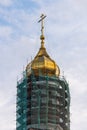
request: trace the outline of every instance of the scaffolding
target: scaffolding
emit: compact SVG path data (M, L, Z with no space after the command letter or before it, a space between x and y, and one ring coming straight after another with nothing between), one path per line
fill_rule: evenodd
M16 121L17 119L16 124L16 129L19 130L27 130L27 121L26 123L27 119L27 81L26 72L23 72L23 78L17 82L17 101L16 105L17 103L16 110Z
M33 70L31 74L32 75L27 76L26 74L24 75L22 80L17 83L17 130L56 130L70 130L70 115L69 111L70 101L70 96L68 83L66 81L64 77L63 78L47 76L42 76L44 75L39 74L39 76L35 76Z

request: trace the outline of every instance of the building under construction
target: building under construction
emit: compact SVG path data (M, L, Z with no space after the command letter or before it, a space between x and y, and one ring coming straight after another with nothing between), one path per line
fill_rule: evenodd
M44 42L45 38L43 32L44 27L43 24L43 20L45 17L43 14L41 17L41 38L40 36L41 42L41 46L37 54L33 60L27 65L25 71L23 72L23 76L17 83L17 105L16 112L17 110L16 123L16 130L70 130L70 114L69 110L70 104L70 99L69 86L65 78L64 77L60 77L60 71L59 67L55 62L55 61L51 59L51 58L48 54L45 47L44 46Z

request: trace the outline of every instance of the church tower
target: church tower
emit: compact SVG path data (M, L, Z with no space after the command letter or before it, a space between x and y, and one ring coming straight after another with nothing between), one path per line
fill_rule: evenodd
M17 95L16 120L16 130L70 130L70 111L69 113L70 105L70 100L69 85L63 75L61 78L60 73L60 69L58 65L56 63L48 54L44 45L45 43L44 28L44 24L43 24L45 16L42 13L40 21L38 22L41 22L41 37L40 35L41 44L40 48L37 54L32 61L28 64L27 65L25 71L23 72L23 76L17 83Z

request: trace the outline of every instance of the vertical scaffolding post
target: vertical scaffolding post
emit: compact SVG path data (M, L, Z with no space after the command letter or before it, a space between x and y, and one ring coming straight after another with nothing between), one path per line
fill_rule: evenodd
M47 98L46 103L46 129L48 129L48 108L49 96L49 88L48 83L49 79L47 75L46 77L46 100Z
M23 78L22 79L18 81L17 86L17 109L16 107L17 113L17 119L16 117L17 122L16 129L19 130L27 130L27 81L26 72L23 72Z

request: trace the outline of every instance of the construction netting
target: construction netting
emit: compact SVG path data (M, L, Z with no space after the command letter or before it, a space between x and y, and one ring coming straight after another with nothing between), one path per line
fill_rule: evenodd
M25 75L21 81L18 81L17 86L17 130L70 130L70 114L69 110L70 104L70 96L68 83L66 81L64 77L61 78L57 77L53 77L38 75L40 76L34 76L34 73L33 73L28 77Z

